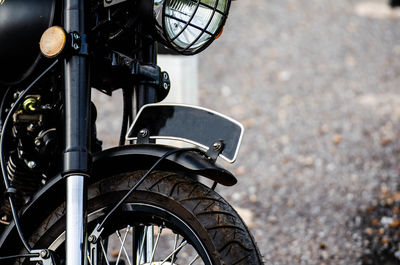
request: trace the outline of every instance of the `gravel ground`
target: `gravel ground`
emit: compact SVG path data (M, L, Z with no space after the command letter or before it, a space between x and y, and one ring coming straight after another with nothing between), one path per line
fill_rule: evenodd
M217 187L218 191L239 210L251 229L267 264L400 264L398 236L400 199L399 187L400 119L400 10L389 10L383 0L368 1L358 0L240 0L233 3L230 16L222 37L200 56L200 104L231 116L244 124L246 131L238 161L234 166L227 166L238 176L239 184L232 188ZM118 127L119 123L110 115L107 127ZM102 109L115 110L114 106L105 104ZM383 257L381 261L374 261L373 255Z
M233 3L230 16L222 38L200 56L200 93L202 105L232 116L243 123L247 129L237 163L233 168L240 182L233 190L220 188L219 192L244 213L267 264L366 264L365 255L375 251L366 237L371 212L380 207L383 196L396 192L398 187L400 143L399 139L400 122L400 29L399 10L392 11L387 8L385 1L331 0L241 0ZM397 217L396 212L386 220L378 212L373 225L386 227ZM379 248L388 242L378 241Z

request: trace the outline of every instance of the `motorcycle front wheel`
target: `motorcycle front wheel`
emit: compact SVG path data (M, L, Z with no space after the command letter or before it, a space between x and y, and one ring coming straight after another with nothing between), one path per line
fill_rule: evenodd
M87 264L100 265L124 264L129 265L171 265L182 264L195 265L262 264L261 256L253 238L248 229L237 213L224 199L211 189L189 177L177 173L158 171L151 174L112 216L106 224L100 238L96 241L96 262L89 252L85 254ZM103 179L89 186L87 210L88 214L88 235L109 211L143 175L146 171L136 171L117 175ZM64 256L65 226L65 203L53 211L51 215L47 217L29 239L30 243L37 249L47 248L53 250L62 264L66 261ZM24 264L30 264L26 259Z

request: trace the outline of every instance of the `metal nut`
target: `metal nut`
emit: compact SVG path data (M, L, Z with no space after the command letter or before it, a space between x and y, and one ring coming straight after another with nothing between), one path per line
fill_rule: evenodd
M34 142L35 146L40 146L41 145L41 141L39 139L35 139Z
M40 253L41 258L44 258L45 259L49 257L49 251L47 250L41 250Z
M91 243L95 243L97 239L96 236L92 235L91 235L88 237L88 241Z

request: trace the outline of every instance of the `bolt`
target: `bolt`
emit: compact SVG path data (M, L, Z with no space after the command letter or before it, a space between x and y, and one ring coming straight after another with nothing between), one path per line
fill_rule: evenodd
M169 87L167 83L165 81L163 84L164 89L167 90L168 90L168 86Z
M74 43L73 46L74 49L77 50L79 49L79 45L76 43Z
M47 250L41 250L40 253L41 258L45 259L49 257L49 251Z
M163 78L166 80L170 79L169 78L168 74L165 72L163 74Z
M5 215L1 217L1 220L5 222L5 221L9 220L8 219L7 215Z
M73 37L76 39L80 39L80 37L77 33L73 33Z
M213 144L213 146L214 150L219 151L222 149L222 144L219 142L217 142Z
M91 243L95 243L97 239L96 236L92 235L91 235L88 237L88 241Z
M27 166L31 169L35 168L37 166L36 163L37 162L31 161L30 160L27 164Z
M41 145L41 141L39 139L35 139L34 142L35 146L40 146Z
M148 130L147 129L143 129L139 132L141 136L142 138L143 136L143 138L147 136L148 134Z

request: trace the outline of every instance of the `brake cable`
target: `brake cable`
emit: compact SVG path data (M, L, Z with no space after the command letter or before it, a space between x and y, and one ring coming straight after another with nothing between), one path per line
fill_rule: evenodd
M37 257L40 255L36 254L32 254L28 253L29 254L23 254L8 256L4 257L0 257L0 261L10 259L20 258L33 257Z
M22 101L35 84L46 74L58 63L58 58L26 88L19 96L12 106L7 116L6 117L1 130L0 141L0 162L1 170L5 187L5 193L8 197L12 214L13 219L19 236L26 250L30 253L33 252L26 240L22 232L17 211L14 204L13 196L17 191L16 189L11 187L8 180L8 176L6 168L6 164L4 150L4 144L6 136L7 127L10 119L13 114L19 107ZM8 258L9 257L0 257L0 260ZM31 255L38 256L33 254L26 254ZM15 256L9 256L12 257L17 257Z

